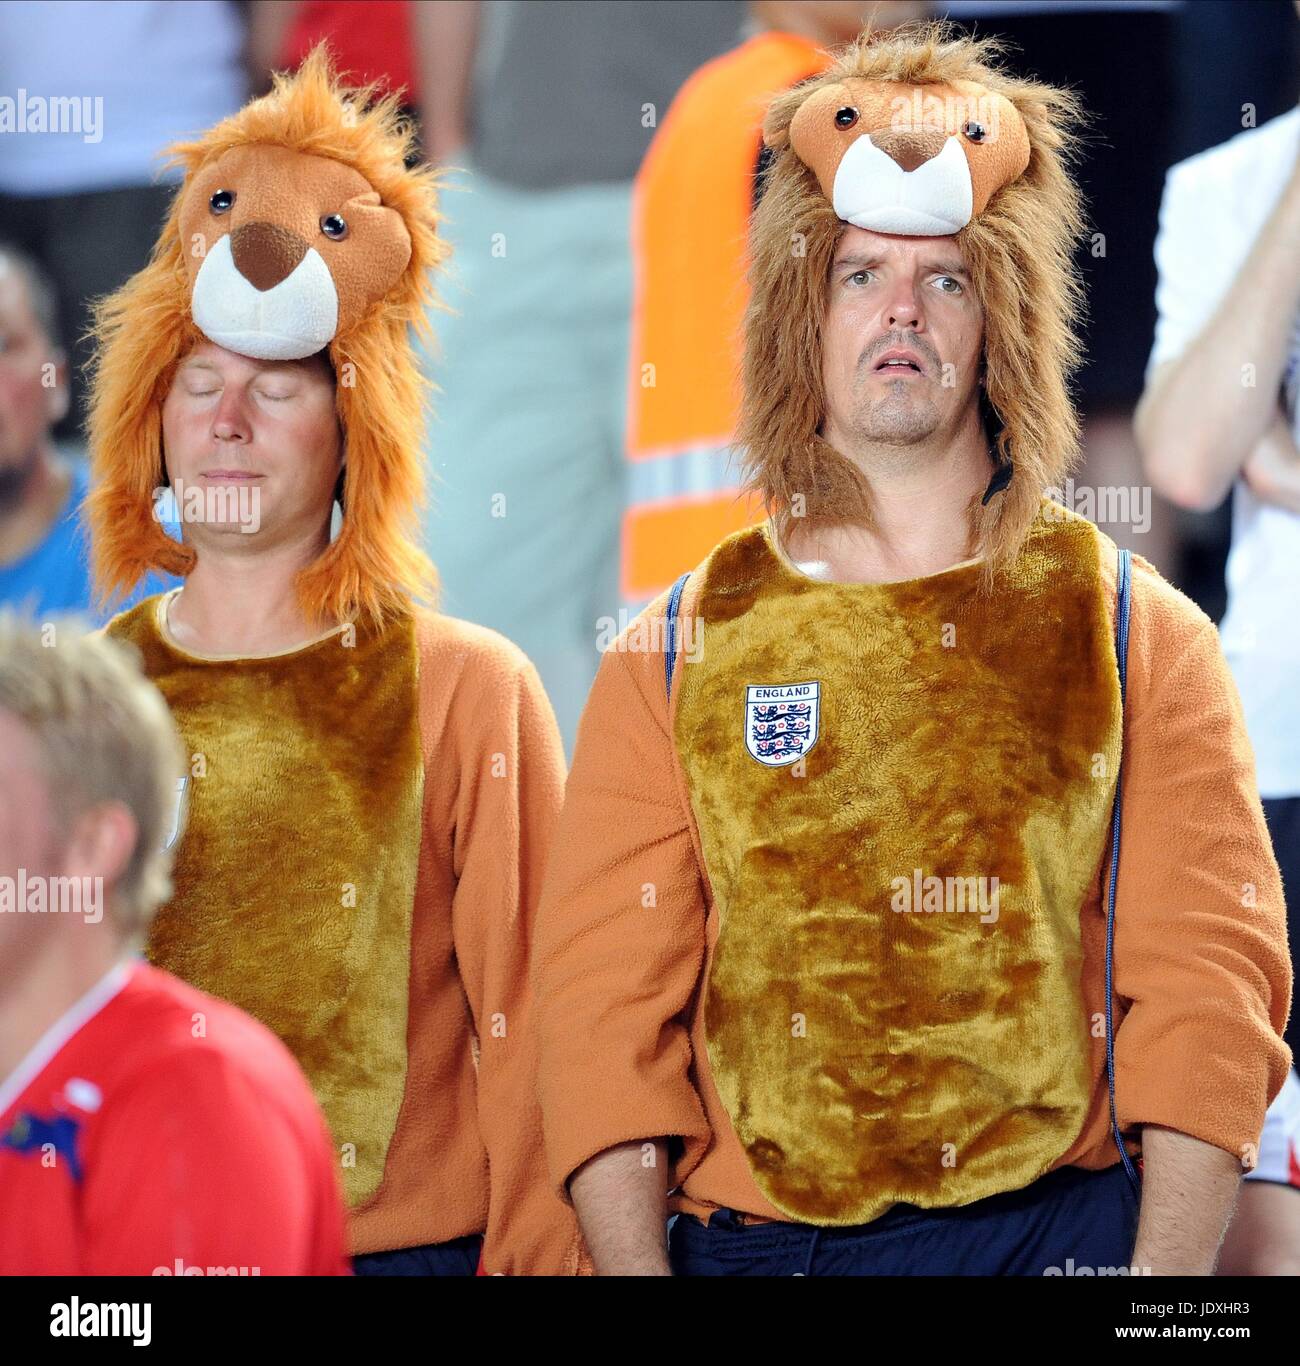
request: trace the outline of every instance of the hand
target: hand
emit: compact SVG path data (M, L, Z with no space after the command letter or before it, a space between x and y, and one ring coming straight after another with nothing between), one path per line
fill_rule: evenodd
M1242 467L1242 478L1256 498L1262 501L1300 514L1300 455L1280 407L1274 421L1256 444Z

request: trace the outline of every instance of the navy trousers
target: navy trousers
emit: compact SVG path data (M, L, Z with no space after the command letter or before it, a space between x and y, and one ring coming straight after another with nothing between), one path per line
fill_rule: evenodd
M482 1241L481 1235L468 1235L445 1243L361 1255L353 1258L353 1274L375 1276L472 1276L476 1275Z
M928 1275L1013 1276L1119 1274L1118 1268L1131 1265L1139 1203L1120 1164L1099 1173L1068 1167L1052 1172L1022 1190L995 1195L960 1208L931 1210L898 1204L870 1223L846 1228L821 1228L789 1222L742 1226L732 1210L715 1211L706 1224L691 1215L677 1216L668 1236L673 1273L688 1276L771 1276L790 1275L893 1276Z

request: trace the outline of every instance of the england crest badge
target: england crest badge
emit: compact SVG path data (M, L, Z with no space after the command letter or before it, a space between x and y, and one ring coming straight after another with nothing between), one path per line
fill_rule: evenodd
M819 730L820 682L813 681L793 684L747 687L745 727L745 743L751 756L766 766L783 766L795 762L808 752L817 741Z

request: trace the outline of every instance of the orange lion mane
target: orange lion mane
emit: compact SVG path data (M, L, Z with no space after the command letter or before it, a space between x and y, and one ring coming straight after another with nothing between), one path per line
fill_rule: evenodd
M154 514L155 491L164 484L162 405L179 363L203 337L190 316L190 291L177 219L185 189L199 169L231 148L263 143L340 161L359 172L404 222L412 244L409 264L393 288L328 345L336 383L336 406L346 441L342 526L331 546L297 576L298 602L312 621L353 621L365 614L377 625L418 599L435 602L437 573L416 539L415 518L424 500L423 445L432 387L416 360L412 334L429 339L429 309L438 306L431 275L450 252L438 233L437 174L425 164L409 170L404 164L414 145L414 129L399 113L399 95L341 85L325 46L315 48L296 73L275 73L271 90L196 139L167 147L167 166L181 165L185 174L149 263L117 291L95 303L91 335L96 344L88 428L93 490L87 504L95 585L101 607L130 592L150 568L183 577L194 567L196 551L168 536Z
M1039 512L1043 490L1058 485L1079 458L1079 428L1068 385L1082 355L1074 324L1083 314L1083 298L1072 250L1085 229L1081 198L1067 168L1076 151L1070 133L1084 124L1083 108L1072 92L1010 75L998 62L1003 50L995 38L972 39L944 22L928 22L878 34L866 32L820 75L779 96L770 106L763 133L773 155L751 229L750 301L746 317L741 412L737 440L746 488L757 493L782 529L802 502L804 516L825 522L871 524L871 495L857 467L818 435L825 411L821 361L829 269L844 225L789 142L789 123L810 92L849 77L923 84L971 80L1010 100L1025 121L1031 158L1024 174L997 192L985 210L956 235L985 314L986 428L999 461L1014 460L1011 484L983 507L977 495L968 510L973 552L985 561L985 587L1017 551Z

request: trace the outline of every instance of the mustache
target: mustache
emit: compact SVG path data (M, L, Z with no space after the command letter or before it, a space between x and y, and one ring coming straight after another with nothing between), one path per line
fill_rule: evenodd
M937 352L929 342L913 334L901 333L889 333L869 345L860 355L858 364L859 368L872 362L886 351L895 348L905 348L913 351L937 370L941 365L941 360Z

